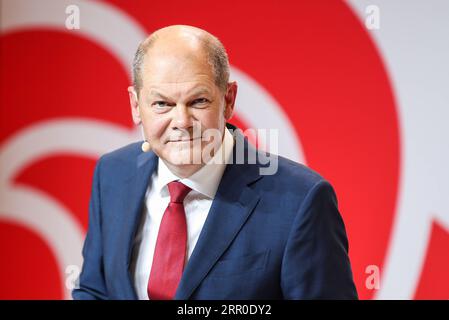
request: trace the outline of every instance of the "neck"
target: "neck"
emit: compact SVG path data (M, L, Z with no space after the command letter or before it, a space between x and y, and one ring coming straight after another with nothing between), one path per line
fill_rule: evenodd
M199 170L204 166L204 163L200 164L195 164L177 165L173 165L165 161L164 162L165 164L170 171L174 174L180 178L187 178L189 177Z

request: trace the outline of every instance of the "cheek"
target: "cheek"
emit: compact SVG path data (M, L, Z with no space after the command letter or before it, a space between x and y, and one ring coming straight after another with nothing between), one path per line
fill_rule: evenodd
M225 120L224 116L220 108L214 108L216 109L204 111L198 118L204 128L214 128L218 129L221 128Z
M155 141L155 140L159 140L163 135L170 121L166 119L165 118L165 117L150 115L146 115L143 120L144 131L146 132L146 135L148 139Z

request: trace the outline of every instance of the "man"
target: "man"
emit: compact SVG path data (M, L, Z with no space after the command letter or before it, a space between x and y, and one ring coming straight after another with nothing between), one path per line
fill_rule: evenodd
M339 213L335 194L330 184L310 169L280 156L274 174L261 175L262 165L259 160L251 163L249 154L259 154L237 130L226 122L232 117L238 84L229 81L229 65L226 53L219 40L204 30L187 26L171 26L156 31L139 46L133 64L133 86L128 89L134 123L142 126L146 142L132 144L104 156L98 161L94 175L89 217L89 227L83 250L84 262L78 288L73 291L74 299L357 299L348 254L348 246L344 224ZM212 151L198 161L193 161L194 155L207 149ZM219 139L205 139L209 131L219 132ZM243 163L238 163L239 144L243 146Z

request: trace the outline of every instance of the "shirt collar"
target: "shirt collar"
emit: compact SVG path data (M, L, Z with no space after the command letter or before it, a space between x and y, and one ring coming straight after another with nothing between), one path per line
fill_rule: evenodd
M156 185L156 189L160 192L168 194L168 190L164 187L170 182L178 180L192 189L212 199L214 198L223 174L227 163L228 163L234 146L234 138L227 128L225 126L223 142L220 147L210 161L199 169L199 170L189 177L181 179L173 173L170 170L162 160L158 162L158 176Z

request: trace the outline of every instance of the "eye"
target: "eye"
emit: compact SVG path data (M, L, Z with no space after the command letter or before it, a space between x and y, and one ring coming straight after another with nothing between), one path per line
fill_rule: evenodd
M157 108L164 108L168 106L168 104L164 101L156 101L152 103L152 107L153 106Z
M198 106L204 105L210 102L207 98L200 98L193 100L192 105L200 105Z

